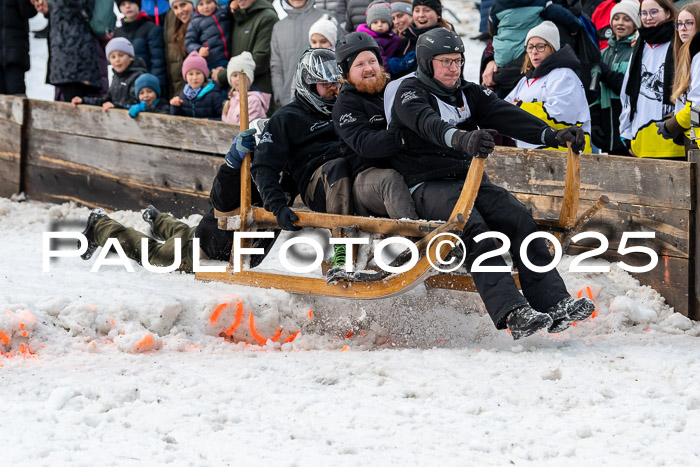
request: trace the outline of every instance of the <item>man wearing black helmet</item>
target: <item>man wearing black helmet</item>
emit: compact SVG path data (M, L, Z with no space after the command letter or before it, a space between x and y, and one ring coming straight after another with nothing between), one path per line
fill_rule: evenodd
M336 46L336 60L342 76L340 79L342 86L333 110L333 120L337 131L341 138L371 167L356 175L353 184L353 201L356 215L365 215L388 216L394 218L418 219L413 200L402 176L396 171L390 168L390 158L401 150L402 144L399 132L394 130L388 130L384 113L383 92L388 76L383 70L379 46L369 34L362 32L353 32L340 39Z
M571 142L574 150L580 152L585 145L584 132L576 126L556 131L541 120L498 98L488 89L461 79L465 45L454 32L439 27L420 36L416 48L418 68L415 76L407 77L396 85L389 128L400 131L405 142L404 149L392 158L392 166L403 175L412 192L418 213L422 218L447 220L460 194L472 157L485 157L494 150L494 135L500 132L514 138L543 146L556 147ZM510 272L472 272L474 282L496 327L509 329L514 339L528 336L542 329L558 332L591 315L594 309L593 301L584 298L574 299L569 295L563 281L555 269L544 273L531 271L523 263L519 254L523 240L538 229L531 215L507 190L493 185L485 174L462 237L466 246L466 265L469 269L478 256L497 249L492 237L476 243L472 238L484 232L497 231L508 236L511 241L510 253L518 270L523 293L519 293ZM528 258L536 266L550 265L551 257L544 240L540 238L532 242L528 249ZM503 259L498 255L482 262L483 266L505 266Z
M270 119L256 149L252 167L252 175L260 193L265 209L274 213L280 226L286 230L301 230L294 223L299 219L288 206L291 201L287 197L280 183L280 172L287 171L294 181L305 205L315 211L339 214L352 214L352 176L367 167L341 139L335 131L331 115L338 91L338 75L334 52L327 49L308 49L300 59L295 76L295 99L278 110ZM333 269L343 268L345 255L344 245L336 245Z

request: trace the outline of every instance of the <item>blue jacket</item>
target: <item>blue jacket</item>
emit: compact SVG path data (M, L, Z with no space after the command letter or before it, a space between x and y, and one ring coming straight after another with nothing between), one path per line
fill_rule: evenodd
M225 99L221 90L213 81L209 80L193 101L188 99L184 92L179 95L182 101L182 106L170 106L170 114L174 115L198 118L203 118L220 120L222 113Z
M158 26L153 23L146 17L141 17L131 22L123 22L121 26L115 30L114 37L125 37L132 43L136 56L141 58L145 63L149 73L153 74L157 77L162 90L168 90L167 79L165 52L162 27Z
M155 22L156 15L157 16L160 18L159 24L163 26L163 21L165 13L170 9L170 3L166 0L142 0L141 5L141 11L145 12ZM157 15L155 11L156 9L156 5L158 9Z
M210 69L213 63L226 61L230 60L228 42L230 36L232 16L229 8L221 6L217 8L216 12L210 16L203 16L193 11L192 17L187 27L185 38L185 46L187 54L193 51L198 51L202 47L209 47L209 55L206 59Z
M505 66L524 53L525 39L529 30L546 20L550 20L559 26L563 26L566 30L572 33L577 32L581 24L575 15L560 5L554 4L546 0L495 0L489 14L489 26L493 35L494 60L499 67Z

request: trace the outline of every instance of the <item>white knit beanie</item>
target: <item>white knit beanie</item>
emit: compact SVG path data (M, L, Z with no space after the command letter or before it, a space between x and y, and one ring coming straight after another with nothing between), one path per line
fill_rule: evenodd
M313 34L319 34L325 37L330 42L333 47L335 47L337 40L338 28L337 23L334 18L326 14L324 14L321 18L311 25L308 35L309 43Z
M560 49L560 39L559 32L555 24L550 21L545 21L530 30L527 34L525 42L526 47L531 38L538 37L546 41L553 47L555 52Z
M639 16L639 3L635 0L622 0L613 7L611 11L610 18L610 22L612 26L612 20L617 13L622 13L628 16L632 21L638 30L641 26L641 20Z
M231 58L227 66L227 75L229 80L233 72L239 72L243 71L246 75L251 86L254 80L255 62L251 53L247 51L245 51L240 54Z

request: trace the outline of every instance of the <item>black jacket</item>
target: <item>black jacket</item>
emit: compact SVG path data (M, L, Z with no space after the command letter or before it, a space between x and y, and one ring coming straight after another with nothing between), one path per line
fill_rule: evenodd
M181 106L170 106L170 114L172 115L220 120L225 99L220 88L211 80L204 84L203 88L193 100L188 99L184 92L179 95L182 101Z
M147 72L145 63L137 56L125 71L119 73L115 72L108 93L104 98L94 97L83 97L83 103L90 105L101 105L106 102L112 102L118 108L126 109L135 104L140 103L135 94L135 80L142 74Z
M34 17L37 13L32 3L27 0L0 0L0 69L4 69L8 65L20 66L25 71L29 70L30 66L29 53L29 26L28 19Z
M129 40L134 47L135 55L143 60L149 72L157 77L161 88L161 92L168 93L164 43L163 36L163 28L150 21L150 17L144 16L130 22L123 22L121 26L114 31L114 37L123 37Z
M252 167L252 174L262 197L265 209L277 214L279 209L289 202L279 181L281 172L288 171L299 193L305 193L309 181L315 170L328 161L342 157L351 158L351 165L355 174L364 168L360 160L339 137L329 116L321 114L298 98L295 100L279 109L268 122L263 135L256 149Z
M200 247L211 260L228 261L230 256L233 242L233 231L219 230L218 222L214 215L214 210L212 209L204 215L195 231L194 236L200 239ZM240 170L232 168L225 164L221 164L213 183L210 193L210 201L214 209L225 212L234 210L240 207ZM261 201L260 196L255 186L253 186L251 192L252 203L260 205Z
M500 99L491 91L477 84L463 81L459 89L454 94L456 107L466 106L470 114L469 118L456 126L441 119L437 98L417 77L406 78L399 86L393 105L390 129L399 129L405 142L404 149L392 158L392 166L403 175L409 187L425 181L446 178L463 178L467 173L471 159L466 154L448 147L445 141L445 134L452 129L473 130L479 128L494 129L510 137L535 144L545 144L542 138L549 127L545 122L511 104ZM464 104L461 95L458 91L462 91L466 99Z
M73 83L83 83L101 90L102 84L102 77L98 57L98 43L89 25L89 20L92 15L94 0L53 0L50 2L49 17L50 25L48 39L49 58L47 68L47 84L58 85Z
M333 120L336 131L349 147L364 160L366 164L382 168L389 167L391 157L397 155L402 149L402 138L397 128L387 130L387 124L384 112L384 105L383 92L376 94L369 94L358 91L352 84L343 84L333 110Z

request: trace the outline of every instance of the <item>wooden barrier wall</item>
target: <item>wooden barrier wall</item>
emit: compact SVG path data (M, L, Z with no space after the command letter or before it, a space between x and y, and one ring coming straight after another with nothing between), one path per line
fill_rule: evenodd
M0 96L0 195L7 197L23 190L30 199L59 203L71 200L89 206L137 210L151 204L180 216L209 210L208 193L215 173L238 130L237 126L224 123L142 113L134 120L123 109L103 112L98 107L82 106L73 109L69 104ZM659 264L651 272L632 275L660 292L676 310L694 319L700 319L700 272L695 266L698 250L697 208L698 204L697 175L698 157L692 154L691 163L584 154L581 160L581 191L579 215L602 194L609 196L611 203L593 218L585 229L601 232L611 241L605 259L615 261L622 259L617 250L623 232L655 231L656 239L637 241L631 244L652 247L659 255ZM488 160L486 170L493 182L510 190L539 218L557 218L564 186L566 158L562 152L499 148ZM570 246L568 254L576 254L598 246L594 240ZM646 264L648 257L644 255L625 255L627 264Z

